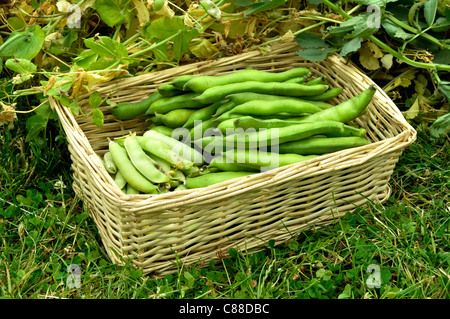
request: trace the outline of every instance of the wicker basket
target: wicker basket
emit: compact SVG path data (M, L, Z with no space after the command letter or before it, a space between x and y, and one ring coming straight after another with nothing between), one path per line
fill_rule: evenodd
M106 250L112 261L121 264L130 262L147 274L159 276L176 271L182 265L206 266L213 259L228 257L229 248L257 250L272 239L277 243L287 240L305 229L333 222L338 217L369 201L384 202L390 195L389 179L402 151L416 139L416 132L406 121L397 107L382 90L378 90L369 106L367 113L356 120L357 124L366 129L371 144L324 155L308 161L294 164L199 189L185 190L158 195L125 195L115 184L96 155L103 155L109 145L107 140L133 132L141 135L148 125L143 116L126 121L117 121L104 106L104 125L99 128L92 123L92 119L74 115L69 109L50 97L50 104L57 112L67 135L72 162L75 191L83 200L97 226ZM116 102L142 100L156 90L158 85L182 74L224 74L248 67L277 72L300 66L307 66L316 74L324 74L333 87L343 87L343 92L332 103L338 103L356 95L373 83L369 78L334 55L319 63L306 62L294 52L299 49L295 43L273 46L269 52L254 51L212 61L196 63L171 69L113 81L99 85L94 89ZM79 99L80 105L88 110L87 95Z

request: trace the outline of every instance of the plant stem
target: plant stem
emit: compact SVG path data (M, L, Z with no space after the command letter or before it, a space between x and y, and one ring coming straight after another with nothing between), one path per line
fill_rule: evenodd
M328 21L321 21L321 22L314 24L296 31L292 34L295 36L299 34L322 25L326 23ZM261 44L256 46L257 47L264 46L281 40L281 37L277 37L277 38L267 41Z
M386 17L394 23L398 25L400 27L419 36L421 36L425 38L438 46L442 49L448 47L448 45L443 44L443 43L434 37L429 34L425 33L431 26L428 28L422 31L420 31L413 27L404 23L396 18L392 15L390 14L386 14Z
M399 60L404 62L414 67L428 69L432 69L450 71L450 65L427 63L419 62L411 60L402 54L397 51L393 49L377 38L373 34L366 38L392 55ZM328 0L322 0L322 2L333 10L342 15L346 19L351 19L352 17L348 14L341 8L332 3Z

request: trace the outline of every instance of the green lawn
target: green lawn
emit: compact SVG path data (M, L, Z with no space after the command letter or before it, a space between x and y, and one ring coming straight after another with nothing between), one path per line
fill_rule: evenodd
M66 143L58 124L51 122L42 141L25 142L25 115L21 115L13 130L0 127L0 298L249 298L355 298L425 298L444 299L450 297L450 206L449 201L450 171L449 140L433 141L419 131L417 140L401 157L391 181L392 195L383 206L372 204L348 214L333 225L314 230L305 231L284 244L274 247L270 241L263 250L256 253L231 251L231 258L211 263L205 268L185 267L179 272L157 279L146 276L131 267L120 267L111 263L104 251L94 224L71 188L71 174ZM81 281L78 289L69 283L67 269L73 263L81 268ZM372 275L368 270L372 267L378 268Z

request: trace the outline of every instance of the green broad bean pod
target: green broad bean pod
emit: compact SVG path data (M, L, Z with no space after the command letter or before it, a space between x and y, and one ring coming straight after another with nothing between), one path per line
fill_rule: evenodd
M142 148L149 153L154 155L168 162L172 166L178 169L186 169L192 167L194 163L182 157L177 153L173 151L171 147L159 139L151 136L137 136L139 142Z
M205 121L211 118L215 114L217 110L222 104L222 102L217 102L203 108L197 110L193 112L188 119L183 125L182 127L187 128L193 128L196 121Z
M337 88L332 88L320 94L312 96L305 96L304 98L305 100L316 101L327 101L338 96L343 90L343 88L339 87L335 87Z
M291 118L285 119L281 119L277 118L267 119L256 118L251 116L243 116L238 118L227 120L233 123L233 127L237 128L241 128L245 130L252 128L258 129L267 128L275 128L284 127L292 125L305 123L298 119ZM232 124L228 124L230 128Z
M288 153L282 154L249 149L232 149L223 153L226 158L227 162L246 165L245 166L253 169L274 168L280 167L304 161L318 157L318 155L310 155L306 156L292 153Z
M175 87L175 88L180 90L184 90L184 84L185 86L186 82L195 77L195 75L186 74L188 75L182 75L175 78L169 83Z
M145 114L148 109L152 104L158 100L164 98L159 92L155 92L147 98L141 101L133 103L127 102L119 103L115 106L110 108L111 113L118 119L123 120L127 120L135 117L142 114Z
M126 150L114 141L110 141L109 146L109 150L116 165L118 169L123 176L127 183L136 189L144 193L153 194L157 192L157 186L152 183L135 168L133 164L129 158Z
M147 115L154 115L155 113L164 114L176 109L191 109L200 108L205 106L204 104L193 99L199 96L199 94L190 92L191 93L186 93L179 95L167 97L164 97L158 100L151 104L145 113Z
M282 82L294 78L306 75L311 74L310 70L306 68L296 68L277 73L271 72L261 71L249 68L249 69L240 70L229 74L223 75L210 76L204 75L196 76L188 81L184 86L185 89L189 89L199 93L213 87L221 87L233 83L240 83L249 81L270 82Z
M312 101L294 97L290 96L284 96L276 95L264 94L249 92L240 93L232 94L227 97L230 101L236 105L242 104L248 102L256 100L270 101L275 100L291 100L310 103L322 109L333 107L333 105L329 103L321 101ZM226 110L227 111L232 110L232 107Z
M125 138L124 145L125 148L131 161L138 171L153 183L165 183L170 181L170 178L158 169L155 164L156 164L144 151L139 142L136 136L129 136Z
M303 84L278 82L269 82L247 81L248 82L226 84L226 85L212 87L206 90L198 96L193 98L193 100L206 104L215 102L223 99L232 94L246 92L250 92L276 95L300 97L313 96L321 94L326 91L330 86L322 84L308 86Z
M192 163L195 163L196 165L200 165L204 163L204 159L202 154L189 145L186 144L174 138L166 136L155 131L149 130L144 133L144 137L150 137L156 140L160 140L163 143L167 145L170 149L179 153L179 156Z
M219 144L221 138L225 147L247 148L251 145L265 145L269 146L273 144L283 143L310 137L314 135L339 136L346 136L346 134L353 133L355 128L338 121L324 121L308 122L277 128L270 128L263 130L253 130L249 132L243 132L225 136L216 140L210 137L203 137L200 141L203 147L204 147L214 140ZM361 129L360 134L365 134L365 130Z
M346 149L362 146L366 145L371 143L367 139L360 137L356 136L346 137L321 137L313 136L306 139L294 141L289 142L278 145L279 153L293 153L303 155L320 154L331 153Z
M156 125L149 128L151 130L156 131L169 137L171 137L174 129L170 127L163 125Z
M233 179L250 175L255 174L254 170L249 172L240 171L236 172L228 171L226 172L212 172L202 175L196 177L186 178L186 184L185 184L188 189L192 189L205 187L222 182Z
M179 89L178 89L170 83L164 83L160 85L159 85L157 89L159 93L163 96L167 97L179 95L184 93L185 92Z
M112 158L111 154L108 150L103 156L103 162L106 169L110 174L116 174L117 172L117 167L114 162Z
M316 113L322 110L321 108L311 103L304 101L299 101L288 99L281 99L277 100L269 100L271 101L257 100L249 101L235 106L229 113L234 114L264 116L273 116L280 113L288 113L294 115L303 115L307 114Z
M179 127L183 127L183 126L189 119L192 114L196 112L196 109L187 109L181 108L183 109L176 109L164 114L155 113L155 115L158 120L159 121L166 126L174 129Z
M215 156L211 161L209 164L209 168L214 168L220 171L243 171L245 172L254 171L256 172L261 170L258 168L251 167L251 166L240 163L236 163L229 161L225 155L221 155L223 156Z
M355 119L364 112L371 100L376 91L376 87L372 85L356 96L345 101L331 108L322 110L322 111L307 116L302 120L306 122L327 121L338 121L343 123L347 123Z

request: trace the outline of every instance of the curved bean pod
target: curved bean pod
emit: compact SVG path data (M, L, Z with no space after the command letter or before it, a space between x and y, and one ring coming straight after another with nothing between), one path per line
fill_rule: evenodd
M186 184L185 184L188 189L200 188L209 186L214 184L233 179L254 174L256 173L252 171L249 172L240 171L236 172L212 172L202 175L195 177L186 178Z
M249 92L245 92L241 93L238 93L227 96L228 99L236 105L245 103L250 101L257 100L269 101L276 100L290 100L301 101L309 103L317 106L322 109L333 107L333 105L326 102L320 101L314 101L306 100L302 98L298 98L290 96L285 96L266 94L257 93ZM232 110L232 106L231 108L225 111Z
M178 169L186 169L192 167L194 163L182 157L177 153L172 150L172 148L163 141L157 138L150 136L145 136L145 133L144 136L136 136L142 148L146 151L166 161L171 165Z
M282 82L293 78L300 77L304 75L311 74L310 70L306 68L296 68L281 72L276 73L272 72L261 71L249 68L249 69L240 70L229 74L217 76L209 76L205 75L201 76L197 76L189 80L184 86L185 90L187 88L195 92L203 92L210 88L223 86L232 83L240 83L248 81L269 82Z
M236 93L249 92L278 95L301 97L312 96L318 95L326 91L330 86L322 84L308 86L303 84L278 82L269 82L247 81L247 82L227 84L222 86L215 86L206 90L198 96L193 98L193 100L203 103L213 103L227 97L228 95Z
M367 107L376 91L374 84L356 96L345 101L331 108L322 110L322 111L306 116L302 121L308 122L323 121L338 121L344 123L346 123L358 117Z
M135 136L129 136L125 138L124 145L125 148L131 161L138 171L153 183L162 183L169 182L170 178L159 170L155 165L154 161L145 153L138 140Z
M155 131L150 130L144 133L144 137L150 137L154 139L159 140L169 147L173 151L179 153L179 156L191 162L199 165L204 163L204 159L201 153L190 146L178 140L171 137L168 137Z
M123 120L127 120L142 114L145 114L149 107L155 102L163 97L159 92L155 92L147 98L141 101L133 103L126 102L122 103L118 103L118 105L114 107L110 108L111 113L118 119Z
M339 136L346 136L346 134L352 133L357 129L349 126L341 122L335 121L324 121L308 122L277 128L270 128L263 130L259 130L234 134L232 135L224 136L223 139L225 146L230 147L246 148L250 145L261 145L261 142L268 146L280 143L283 143L310 137L314 135ZM205 139L201 144L208 143L208 139ZM365 129L360 132L365 134Z
M152 183L137 170L132 163L127 154L127 151L116 142L112 141L109 144L109 150L115 163L118 169L121 173L128 184L129 184L136 189L145 193L155 193L157 190L157 186Z
M278 147L279 149L279 153L293 153L302 155L319 154L331 153L345 149L366 145L371 143L364 138L360 137L313 137L315 136L309 138L280 144Z
M290 99L280 99L278 100L263 101L261 100L255 100L243 103L236 106L229 112L237 114L235 113L246 115L253 115L270 116L275 115L279 113L287 113L295 115L302 115L306 113L315 113L323 110L311 103L304 101L298 101Z
M181 108L183 109L175 109L164 114L155 113L156 118L163 124L168 127L171 128L175 129L176 128L181 127L187 122L190 117L197 110L193 109L187 109Z
M260 151L261 150L245 149L233 149L225 152L224 153L225 158L232 163L244 164L248 167L255 169L268 168L273 168L280 167L303 161L318 157L318 155L310 155L306 156L297 154L290 153L282 154Z
M164 114L176 109L184 108L185 109L191 109L200 108L205 106L204 104L198 101L194 100L194 98L199 96L199 93L186 93L179 95L167 97L163 97L152 103L145 113L147 115L151 115L157 113Z

